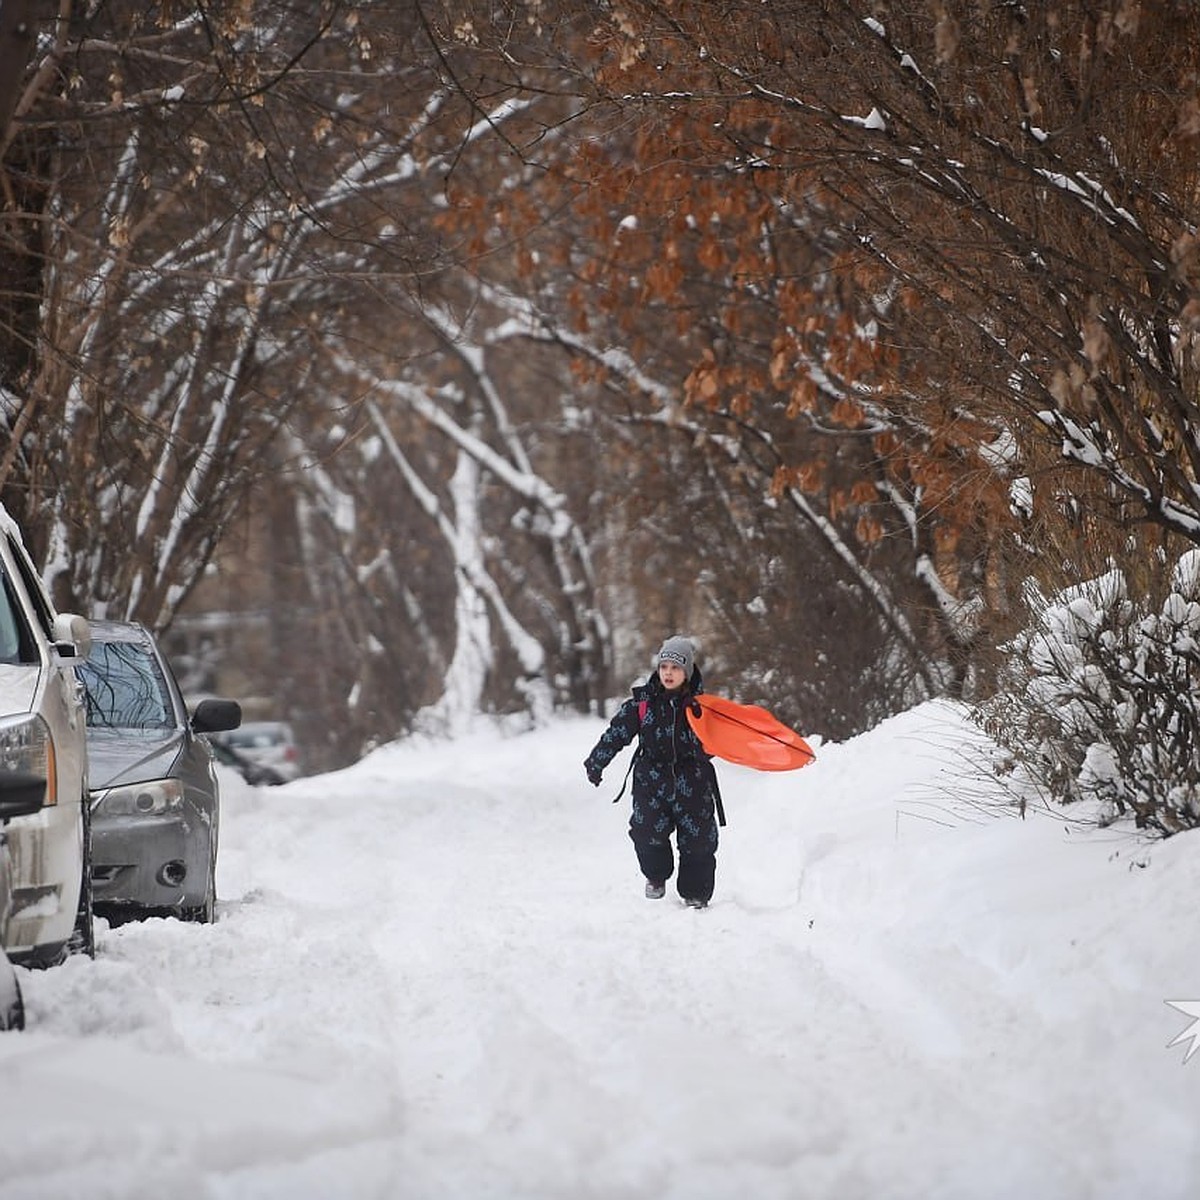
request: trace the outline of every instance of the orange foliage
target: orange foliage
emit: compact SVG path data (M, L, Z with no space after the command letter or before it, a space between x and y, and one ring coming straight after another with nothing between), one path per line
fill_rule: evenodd
M780 347L774 354L770 363L769 373L771 381L777 388L782 389L786 386L786 381L791 372L794 360L794 355L789 347Z
M947 523L941 523L934 529L934 538L935 550L939 555L952 554L958 547L961 536L961 531L958 526Z
M774 499L778 499L790 488L798 485L797 474L794 468L782 466L775 468L769 487L769 495Z
M675 295L683 282L683 273L678 263L659 259L652 263L646 271L642 295L642 302L669 298Z
M850 500L857 505L868 505L879 499L875 485L870 479L860 479L851 486L850 493Z
M980 527L985 511L1007 520L1003 485L963 452L981 432L963 422L971 397L957 395L955 409L943 411L923 392L924 359L906 348L920 343L906 322L925 305L920 292L851 239L825 237L837 224L844 178L826 183L818 159L807 159L803 124L696 54L671 31L704 30L704 41L734 55L752 43L794 55L798 32L780 38L770 6L740 10L737 28L709 27L719 6L672 0L667 6L621 6L629 27L613 34L613 21L597 17L600 84L613 86L614 137L587 139L569 164L576 242L560 251L580 280L570 299L580 322L589 311L598 337L615 332L630 349L645 337L636 360L682 382L683 403L713 416L713 430L727 413L765 436L783 460L769 479L772 497L796 488L864 547L878 545L898 520L888 495L910 503L941 554L974 553L976 541L963 533ZM564 180L548 177L544 209L556 213L562 201ZM533 228L535 205L523 194L514 209ZM793 58L786 65L789 88L806 86ZM760 147L765 170L742 171L741 166ZM861 431L886 421L892 426L866 438ZM873 398L869 415L860 397Z
M684 395L685 403L690 405L698 403L709 407L714 404L720 390L717 365L710 351L706 350L702 359L687 376L684 382Z
M825 464L820 460L807 462L794 469L794 484L807 495L818 495L825 487Z
M900 449L900 440L893 431L887 430L875 435L873 443L876 454L883 459L889 459L897 455Z
M803 412L810 412L815 411L819 397L819 390L814 380L808 376L804 376L791 388L786 415L790 418L794 418Z
M726 257L722 248L719 243L713 240L706 240L702 243L697 255L698 261L707 269L714 272L722 271L726 264Z
M861 406L855 401L848 397L841 397L834 405L830 414L832 420L845 428L856 428L865 423L865 417Z
M884 533L884 528L878 520L871 516L864 514L858 517L855 526L855 535L860 543L867 546L871 546L882 540Z

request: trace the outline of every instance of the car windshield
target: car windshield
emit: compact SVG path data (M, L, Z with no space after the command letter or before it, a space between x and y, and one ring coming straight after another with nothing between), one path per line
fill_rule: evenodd
M166 682L153 655L145 646L134 642L94 642L88 658L79 669L86 691L88 726L93 728L158 729L173 728L175 722Z

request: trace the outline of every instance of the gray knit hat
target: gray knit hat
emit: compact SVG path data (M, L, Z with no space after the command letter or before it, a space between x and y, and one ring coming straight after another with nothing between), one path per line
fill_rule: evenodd
M690 680L694 668L695 652L694 646L690 639L680 635L668 637L661 647L656 657L656 667L665 662L671 662L682 668L686 679Z

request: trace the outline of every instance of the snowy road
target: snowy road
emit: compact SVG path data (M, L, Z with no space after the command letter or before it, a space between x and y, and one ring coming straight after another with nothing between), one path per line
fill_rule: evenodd
M1200 1186L1200 1062L1167 1045L1187 1022L1166 1000L1200 995L1200 935L1191 916L1200 887L1200 834L1148 849L1116 836L1072 832L1048 817L995 816L964 751L969 735L950 709L928 705L846 745L821 749L815 766L782 777L721 768L727 811L714 905L703 913L644 899L615 794L625 762L619 759L598 794L584 782L580 762L603 725L583 718L508 740L487 731L455 745L390 747L349 771L271 790L227 782L217 926L155 921L102 931L98 959L23 977L31 1029L0 1039L0 1198L147 1197L679 1200L865 1198L1193 1197Z

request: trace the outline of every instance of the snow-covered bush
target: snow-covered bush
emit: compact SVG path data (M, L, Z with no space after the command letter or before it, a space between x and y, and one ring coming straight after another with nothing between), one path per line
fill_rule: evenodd
M1032 619L1026 631L1007 646L997 694L978 714L983 725L1035 784L1061 803L1095 801L1102 824L1131 815L1138 826L1166 836L1200 823L1200 551L1189 551L1176 563L1165 599L1157 605L1132 595L1125 575L1119 568L1048 598L1031 589L1028 599Z

